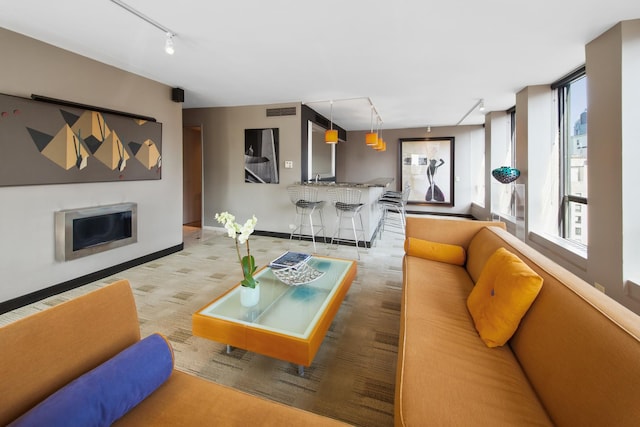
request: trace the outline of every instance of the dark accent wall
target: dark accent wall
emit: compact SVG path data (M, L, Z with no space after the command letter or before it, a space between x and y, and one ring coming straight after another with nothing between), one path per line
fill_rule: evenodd
M330 120L315 111L306 105L302 105L301 110L301 183L309 180L308 162L307 161L309 153L308 152L308 133L309 129L308 122L311 121L326 129L329 129L331 124ZM347 131L334 123L333 124L333 128L338 130L338 135L339 141L347 141ZM338 154L336 150L336 164Z

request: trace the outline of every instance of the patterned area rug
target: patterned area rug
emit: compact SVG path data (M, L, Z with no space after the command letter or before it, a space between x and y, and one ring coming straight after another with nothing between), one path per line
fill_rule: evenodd
M304 376L298 376L297 365L234 348L228 355L224 344L193 336L191 332L191 315L239 281L241 274L232 240L221 230L205 230L185 227L185 250L125 271L105 279L47 299L0 316L1 325L60 303L120 279L128 279L134 291L143 337L158 331L168 337L174 347L177 369L262 397L361 426L393 426L393 409L402 275L403 235L386 232L373 248L360 250L361 258L358 262L358 273L311 366L305 369ZM251 236L251 248L258 264L265 265L287 250L313 253L312 243L257 236ZM341 246L335 247L322 243L317 246L318 254L351 259L356 259L356 247Z

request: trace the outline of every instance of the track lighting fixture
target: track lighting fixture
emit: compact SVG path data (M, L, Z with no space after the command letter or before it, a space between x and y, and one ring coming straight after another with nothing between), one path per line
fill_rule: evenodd
M484 113L485 110L484 99L479 99L471 108L459 121L456 125L457 126L461 124L470 114L474 112L477 108L479 112Z
M177 34L163 25L139 11L134 8L126 3L122 0L111 0L111 2L119 6L128 12L134 15L162 31L166 34L165 45L165 52L170 55L173 55L175 51L174 43L173 39Z
M169 32L167 34L166 32L165 52L170 55L173 55L175 51L174 47L174 43L173 40L174 34L173 34Z

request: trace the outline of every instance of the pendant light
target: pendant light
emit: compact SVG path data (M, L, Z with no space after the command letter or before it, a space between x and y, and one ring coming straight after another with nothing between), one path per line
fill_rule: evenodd
M333 101L330 101L330 129L325 131L325 142L328 144L336 144L338 141L338 131L333 129L332 115L333 105Z
M380 128L378 131L378 141L376 145L372 147L377 151L384 151L383 148L387 147L382 136L382 131Z
M372 104L371 109L371 123L370 132L366 134L365 139L366 145L370 147L377 145L378 141L378 137L377 128L375 133L374 131L373 133L373 118L374 108ZM376 120L377 124L378 120Z

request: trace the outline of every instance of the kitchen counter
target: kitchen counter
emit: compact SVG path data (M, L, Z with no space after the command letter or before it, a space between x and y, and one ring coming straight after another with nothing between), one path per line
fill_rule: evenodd
M358 183L351 183L343 182L339 183L324 181L303 183L303 185L318 187L318 200L323 200L327 201L327 205L325 209L325 234L328 240L333 236L337 228L336 221L338 217L334 207L331 204L328 189L339 187L355 188L361 191L361 203L365 204L361 212L364 229L365 240L364 245L370 247L375 239L382 216L382 212L378 204L378 200L382 194L394 180L393 178L377 178L366 182ZM353 239L352 233L345 238ZM343 238L346 236L343 231Z
M365 188L378 187L387 188L394 180L394 178L387 178L383 177L360 183L342 182L316 181L306 182L302 185L323 186L323 187L330 186L348 187L361 188Z

